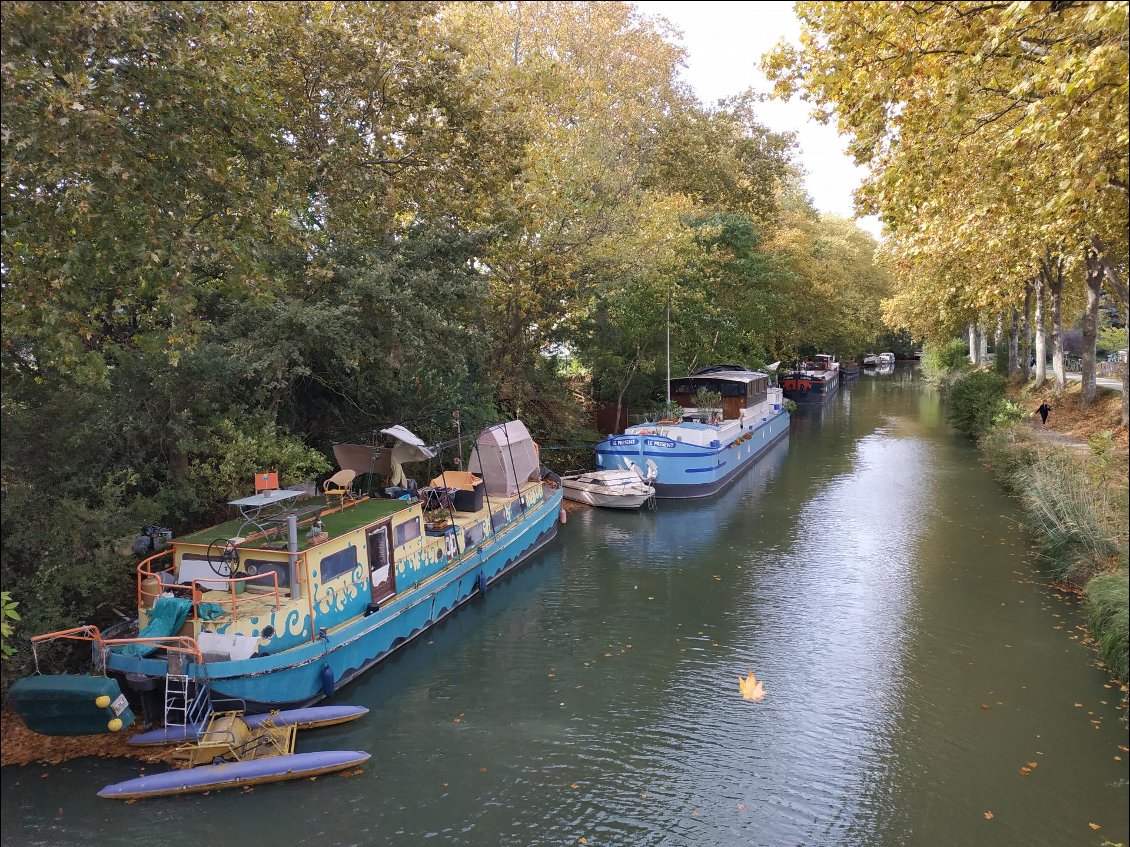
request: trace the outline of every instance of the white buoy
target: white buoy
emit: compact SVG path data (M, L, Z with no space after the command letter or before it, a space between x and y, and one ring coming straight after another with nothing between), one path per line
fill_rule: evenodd
M562 508L559 513L559 518L560 524L565 525L567 520L567 516L566 509Z

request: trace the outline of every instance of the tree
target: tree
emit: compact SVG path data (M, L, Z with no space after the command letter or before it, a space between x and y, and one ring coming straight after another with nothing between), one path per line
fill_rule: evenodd
M985 253L1002 286L996 298L1003 307L1020 296L1023 283L1048 251L1069 263L1066 273L1083 262L1086 248L1100 244L1114 277L1126 244L1127 140L1127 7L1125 3L938 4L922 3L888 4L801 3L802 49L779 48L766 61L783 94L801 87L825 119L834 115L857 160L870 166L870 177L860 195L865 209L881 213L903 266L939 266L955 255ZM923 274L919 293L893 302L887 313L913 316L911 305L928 296L934 305L978 299L970 275L941 277L936 272Z

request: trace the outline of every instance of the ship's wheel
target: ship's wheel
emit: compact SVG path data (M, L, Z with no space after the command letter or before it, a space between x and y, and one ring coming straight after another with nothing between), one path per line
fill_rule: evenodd
M226 539L219 538L210 543L206 552L206 558L213 572L218 576L229 579L239 566L239 555L238 550L232 542Z

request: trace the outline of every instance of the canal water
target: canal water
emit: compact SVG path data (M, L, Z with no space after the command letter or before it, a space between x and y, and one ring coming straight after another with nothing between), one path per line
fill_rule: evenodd
M510 578L336 698L372 709L360 723L299 735L299 749L368 749L374 758L360 774L125 805L95 798L101 785L139 775L138 762L89 759L54 767L7 768L3 773L2 840L5 845L385 845L1093 845L1128 841L1127 742L1117 691L1082 642L1077 606L1043 585L1015 509L966 443L947 430L937 397L919 384L912 368L887 376L864 375L821 411L796 414L790 437L721 495L699 504L662 501L654 512L573 511L555 543ZM742 700L737 679L751 671L765 684L763 702Z

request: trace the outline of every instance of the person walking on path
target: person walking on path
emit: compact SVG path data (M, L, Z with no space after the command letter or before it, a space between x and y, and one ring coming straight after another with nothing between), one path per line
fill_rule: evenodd
M1041 419L1042 425L1046 425L1047 418L1051 408L1046 402L1042 402L1040 406L1035 411L1035 413L1040 415Z

